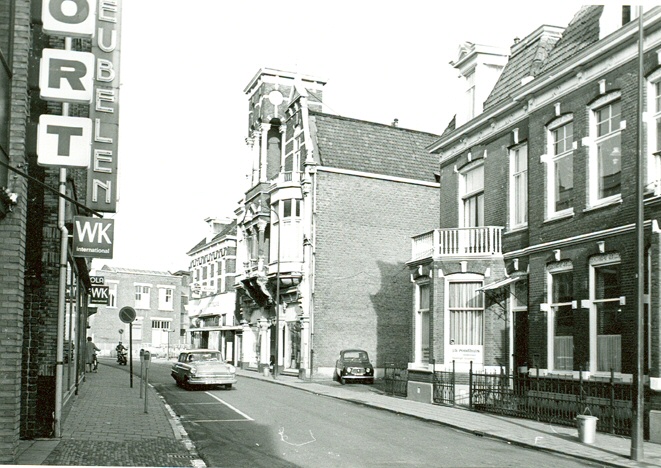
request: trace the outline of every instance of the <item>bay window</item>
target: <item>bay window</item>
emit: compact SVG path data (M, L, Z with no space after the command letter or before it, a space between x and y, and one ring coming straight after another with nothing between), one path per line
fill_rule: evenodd
M482 286L482 281L478 282L450 282L448 286L449 290L448 298L450 327L450 343L457 345L483 345L484 339L484 325L483 316L484 312L483 295L479 290Z

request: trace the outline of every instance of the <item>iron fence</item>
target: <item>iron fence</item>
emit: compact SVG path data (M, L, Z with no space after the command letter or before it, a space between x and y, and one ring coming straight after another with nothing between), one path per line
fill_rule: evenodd
M434 371L433 388L433 402L436 404L455 405L455 397L456 393L455 380L455 365L453 361L452 371Z
M585 380L581 371L578 380L552 376L540 376L538 369L535 374L509 375L504 373L496 374L486 374L470 373L470 392L469 407L474 410L541 421L570 426L575 426L576 415L590 414L598 418L597 431L627 436L631 436L632 420L632 403L633 393L631 384L617 381L612 372L608 380ZM647 391L646 399L649 403L649 396ZM650 413L646 412L645 420Z
M384 373L384 390L386 394L393 396L407 397L408 374L407 365L403 365L392 362L385 362Z

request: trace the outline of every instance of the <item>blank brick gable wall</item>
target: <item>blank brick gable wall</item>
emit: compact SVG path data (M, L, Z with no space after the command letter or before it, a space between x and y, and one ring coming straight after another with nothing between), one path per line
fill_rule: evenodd
M385 360L409 362L411 350L412 285L405 262L411 258L411 237L436 228L439 206L438 188L320 171L317 176L316 197L314 324L314 367L332 367L341 348L360 347L373 354L372 358L381 366Z

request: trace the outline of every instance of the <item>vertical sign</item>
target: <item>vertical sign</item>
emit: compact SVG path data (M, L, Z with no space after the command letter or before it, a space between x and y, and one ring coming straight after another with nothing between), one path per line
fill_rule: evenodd
M121 9L119 0L102 0L99 4L96 14L96 36L92 42L92 52L96 58L93 101L90 107L90 117L93 123L93 138L92 142L91 167L88 173L87 196L87 206L99 212L116 212L117 188L117 161L119 94L120 24Z

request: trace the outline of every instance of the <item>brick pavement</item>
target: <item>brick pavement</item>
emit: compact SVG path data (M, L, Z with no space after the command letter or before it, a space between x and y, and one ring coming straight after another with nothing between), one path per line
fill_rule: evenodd
M62 424L62 436L59 442L51 440L23 441L26 450L18 457L18 464L39 465L96 466L157 466L166 467L191 466L204 467L186 433L165 401L150 386L147 396L147 410L145 414L145 400L140 398L140 378L134 376L133 388L130 387L129 375L124 371L112 366L100 365L98 373L87 374L85 382L80 385L78 394L66 409Z

